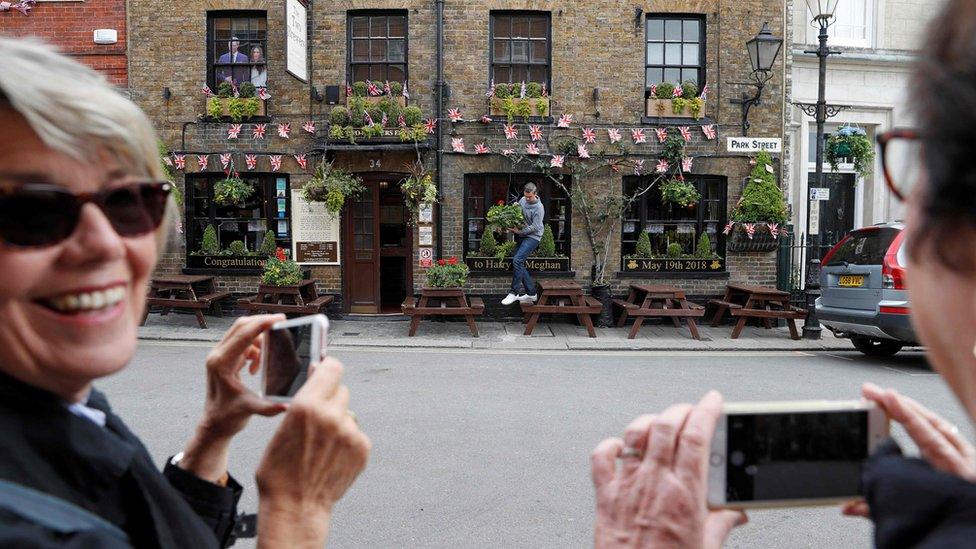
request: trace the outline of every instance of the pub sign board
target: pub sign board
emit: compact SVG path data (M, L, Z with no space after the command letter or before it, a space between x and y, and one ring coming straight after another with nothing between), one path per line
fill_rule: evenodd
M465 262L472 271L494 271L500 273L511 273L513 269L512 264L512 258L498 259L494 257L485 257L469 256L465 258ZM552 272L563 271L570 271L569 257L542 258L540 257L530 257L526 259L526 266L529 271L548 271Z
M692 258L623 258L623 272L648 273L665 272L669 273L698 272L723 272L725 268L725 260L721 258L704 259Z
M187 268L191 269L232 270L263 270L267 257L263 256L242 256L220 255L204 255L192 254L187 256Z

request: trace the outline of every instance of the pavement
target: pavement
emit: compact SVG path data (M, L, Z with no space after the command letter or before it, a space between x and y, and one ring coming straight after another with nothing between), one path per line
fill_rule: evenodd
M630 328L596 328L597 338L588 337L584 327L565 322L540 322L531 336L523 336L524 325L518 322L478 322L480 337L473 338L464 322L428 320L422 322L416 336L407 337L409 322L406 317L396 315L353 320L349 319L333 320L330 325L329 346L337 348L419 348L548 351L691 351L714 350L749 351L847 351L853 348L849 340L836 338L825 328L819 340L792 340L786 327L768 329L748 325L739 339L730 339L732 326L727 324L712 328L705 323L699 323L700 341L694 340L685 326L679 328L657 321L647 321L635 339L627 339ZM233 322L233 317L207 317L208 329L200 329L193 314L171 313L165 316L153 313L139 330L139 339L162 341L218 341Z

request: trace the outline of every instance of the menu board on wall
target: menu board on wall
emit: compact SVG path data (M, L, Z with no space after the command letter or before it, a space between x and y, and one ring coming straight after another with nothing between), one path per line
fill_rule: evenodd
M340 265L339 245L340 241L340 223L339 216L331 214L322 202L308 202L303 198L301 189L292 189L291 193L293 245L292 255L298 264L327 265Z

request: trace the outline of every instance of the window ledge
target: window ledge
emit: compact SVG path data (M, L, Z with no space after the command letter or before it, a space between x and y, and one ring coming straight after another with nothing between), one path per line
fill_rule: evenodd
M191 268L185 267L181 270L183 274L192 275L234 276L252 276L259 277L263 274L263 269L221 269L199 268Z
M679 271L673 272L629 272L617 271L614 278L621 279L730 279L730 273L726 271L720 272L683 272Z
M717 124L713 118L706 116L696 120L696 119L680 117L671 117L641 116L641 125L674 126L708 125Z
M576 278L576 271L530 271L528 272L535 278ZM480 278L504 278L511 279L512 275L512 271L477 270L471 270L469 276Z

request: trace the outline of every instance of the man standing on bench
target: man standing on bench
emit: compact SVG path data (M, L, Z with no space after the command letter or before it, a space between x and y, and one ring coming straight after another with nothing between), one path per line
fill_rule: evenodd
M538 247L544 231L544 208L538 196L536 184L530 182L525 185L523 191L524 196L518 202L522 209L526 225L523 229L512 228L508 230L516 235L517 248L513 260L513 277L510 292L502 301L502 305L510 305L518 301L531 303L536 301L537 297L534 283L526 267L526 258ZM520 295L519 290L520 286L524 286L525 293Z

